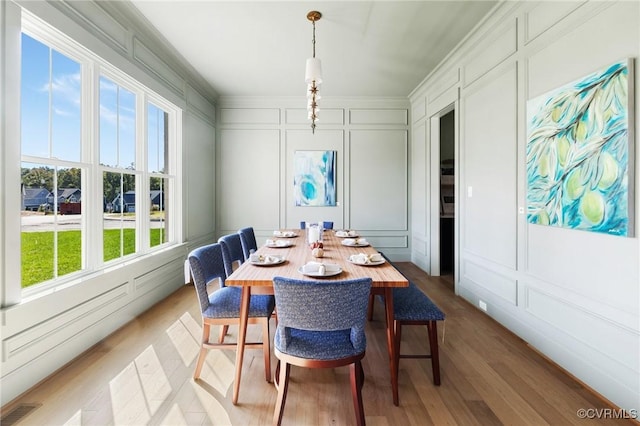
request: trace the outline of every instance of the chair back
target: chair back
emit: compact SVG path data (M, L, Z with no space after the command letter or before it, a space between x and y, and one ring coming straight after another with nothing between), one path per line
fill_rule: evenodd
M257 244L253 227L247 227L239 230L238 233L240 236L243 253L245 261L249 259L252 250L257 250Z
M322 222L323 226L323 229L333 229L334 225L334 222L332 221L324 221ZM300 221L300 229L306 229L306 221Z
M314 281L300 280L281 277L274 277L274 291L278 313L278 326L276 332L280 334L280 340L286 344L288 328L313 331L324 331L351 330L351 340L354 348L364 351L366 344L364 332L368 299L372 282L371 278L363 278L339 281Z
M193 250L188 256L188 260L191 274L200 304L202 314L206 311L210 303L207 288L210 283L215 279L219 279L220 287L223 287L227 275L225 271L222 253L221 245L217 243L213 243Z
M221 246L225 270L228 277L244 260L245 260L241 242L240 235L236 233L223 236L219 238L218 242ZM237 263L237 266L233 266Z

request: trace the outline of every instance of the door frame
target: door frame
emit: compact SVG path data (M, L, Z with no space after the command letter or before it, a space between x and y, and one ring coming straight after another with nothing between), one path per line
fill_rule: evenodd
M459 147L459 103L457 99L429 117L429 162L428 167L429 183L427 196L430 201L429 206L429 217L430 275L435 276L440 276L440 163L440 117L452 111L454 112L454 193L455 200L454 221L454 283L456 283L459 272L458 258L459 248L458 240L459 236ZM457 283L455 287L457 295Z

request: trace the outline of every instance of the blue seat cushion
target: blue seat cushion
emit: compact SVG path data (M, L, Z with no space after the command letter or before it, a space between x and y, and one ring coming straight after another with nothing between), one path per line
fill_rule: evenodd
M209 296L210 305L202 315L209 318L236 318L240 316L240 311L241 289L238 287L223 287L218 289ZM275 298L271 295L252 295L250 300L249 317L266 317L272 315L275 305Z
M309 359L330 360L345 358L363 353L366 346L366 342L361 342L361 350L355 349L350 339L351 330L325 331L310 331L291 328L287 328L288 334L286 348L281 333L285 331L279 325L278 330L275 334L274 345L280 352L301 358Z
M413 282L409 282L409 287L393 289L394 311L394 316L395 320L406 321L417 321L444 320L446 315L433 303L429 297L416 286Z

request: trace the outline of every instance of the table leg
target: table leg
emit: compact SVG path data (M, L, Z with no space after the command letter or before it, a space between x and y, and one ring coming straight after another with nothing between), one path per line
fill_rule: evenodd
M249 310L251 291L251 286L243 286L241 294L239 327L238 334L235 368L236 367L232 402L236 406L238 399L243 361L244 349L245 344Z
M384 292L385 307L387 330L387 339L389 358L390 372L392 389L393 401L394 405L399 406L398 389L398 373L396 359L394 320L393 292L391 287L385 287Z

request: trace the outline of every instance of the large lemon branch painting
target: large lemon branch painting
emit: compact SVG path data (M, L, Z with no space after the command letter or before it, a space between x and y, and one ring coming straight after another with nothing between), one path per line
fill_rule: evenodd
M624 60L570 84L527 101L527 216L530 223L586 230L624 236L633 236L633 179L631 175L633 160L633 135L630 114L633 72L632 62Z

